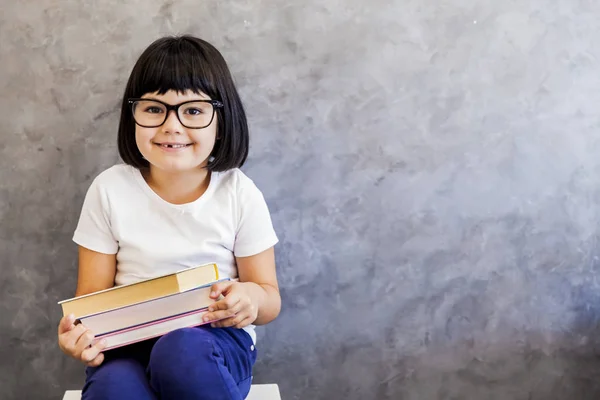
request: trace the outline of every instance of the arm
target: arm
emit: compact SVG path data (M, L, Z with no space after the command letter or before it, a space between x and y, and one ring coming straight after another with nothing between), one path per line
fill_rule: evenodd
M252 181L243 175L239 174L238 198L236 203L239 207L234 214L238 216L236 220L235 241L233 250L236 260L239 282L220 282L214 285L211 295L216 300L221 293L225 297L211 305L203 321L215 321L212 326L219 327L231 327L242 328L250 324L263 325L269 323L279 315L281 306L281 299L276 275L274 246L278 241L264 196Z
M86 194L78 223L73 239L79 246L78 278L75 296L80 296L113 287L116 273L116 253L118 249L118 244L112 233L110 219L110 209L107 192L100 179L95 178ZM101 341L93 345L94 333L81 323L77 323L73 314L62 317L58 327L58 338L59 346L64 353L91 366L96 367L103 362L102 350L106 345ZM98 250L94 252L91 248Z
M236 258L238 267L239 280L247 285L249 294L257 308L257 318L253 323L257 325L263 325L269 323L279 315L281 307L281 300L276 273L275 264L274 248L271 248L254 256Z
M116 273L116 254L107 254L101 253L79 246L79 256L78 279L76 292L76 296L79 296L113 287Z
M116 254L104 254L79 246L79 267L76 297L112 287L116 273ZM62 317L58 328L58 338L59 346L64 353L83 362L88 366L97 367L103 362L104 357L101 352L105 345L101 342L91 346L95 335L82 324L75 325L74 316L70 315Z
M269 323L279 315L281 307L281 302L275 268L274 249L271 248L253 256L237 258L238 265L239 281L220 282L212 286L211 297L216 298L223 293L224 297L209 307L209 313L204 317L204 321L219 320L212 324L216 327L231 327L242 328L250 324L261 325Z

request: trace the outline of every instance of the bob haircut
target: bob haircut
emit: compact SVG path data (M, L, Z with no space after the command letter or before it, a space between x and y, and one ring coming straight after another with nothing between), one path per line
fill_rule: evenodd
M120 121L118 131L118 152L124 162L139 169L149 169L149 162L144 159L137 146L135 136L135 123L128 99L156 92L161 95L171 90L181 93L190 90L197 94L204 93L214 100L220 100L224 106L216 109L217 138L207 168L212 171L222 171L241 167L247 159L249 147L249 133L245 111L227 64L220 52L211 44L201 39L188 35L163 37L153 42L140 56L133 68L125 89L122 101Z

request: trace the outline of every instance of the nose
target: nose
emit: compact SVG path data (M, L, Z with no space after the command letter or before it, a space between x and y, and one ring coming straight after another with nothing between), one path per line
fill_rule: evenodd
M163 132L173 134L181 134L183 127L180 122L177 115L175 110L169 110L168 115L167 113L167 118L162 126Z

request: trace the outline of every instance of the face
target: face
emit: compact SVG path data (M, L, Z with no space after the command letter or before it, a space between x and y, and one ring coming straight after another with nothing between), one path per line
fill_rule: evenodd
M155 128L148 128L136 125L136 141L138 148L145 159L149 162L151 169L158 169L165 172L174 173L184 172L206 166L209 156L213 149L216 140L217 122L216 112L210 125L201 129L195 129L187 128L181 124L174 110L170 110L166 120L163 125ZM158 100L173 105L192 100L211 99L203 94L198 95L189 90L183 94L173 91L169 91L162 95L154 93L145 94L141 98ZM191 114L201 112L195 109L184 111ZM146 112L157 113L158 109L151 109Z

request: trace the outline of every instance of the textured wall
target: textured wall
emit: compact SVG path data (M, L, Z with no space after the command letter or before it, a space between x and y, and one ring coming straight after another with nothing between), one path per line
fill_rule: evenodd
M212 41L228 59L248 108L253 136L251 157L245 170L264 189L281 242L276 253L285 307L279 320L259 331L261 353L255 376L257 382L279 382L284 399L591 399L600 396L598 246L600 187L600 64L600 3L569 0L494 1L428 0L383 1L335 0L303 1L288 5L266 1L112 1L94 2L35 0L19 1L1 0L0 33L0 252L3 262L0 271L0 398L59 398L63 389L81 386L84 369L61 354L56 345L57 301L73 294L76 280L76 249L70 240L85 192L93 176L116 161L117 106L128 74L139 52L160 34L190 32Z

